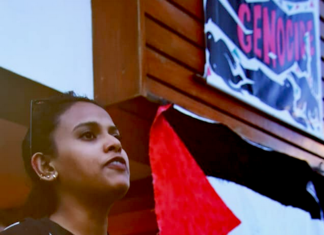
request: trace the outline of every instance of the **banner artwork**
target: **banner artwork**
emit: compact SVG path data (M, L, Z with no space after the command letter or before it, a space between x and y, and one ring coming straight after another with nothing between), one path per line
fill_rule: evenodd
M313 135L323 139L322 102L320 63L319 9L319 0L204 0L205 20L206 54L205 74L208 84L221 90L273 116Z

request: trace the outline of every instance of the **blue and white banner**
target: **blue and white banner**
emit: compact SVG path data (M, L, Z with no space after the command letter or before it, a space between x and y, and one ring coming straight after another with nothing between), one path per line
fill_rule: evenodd
M206 47L206 55L205 74L208 84L221 90L269 114L317 137L323 139L322 100L320 64L319 7L319 0L204 0Z

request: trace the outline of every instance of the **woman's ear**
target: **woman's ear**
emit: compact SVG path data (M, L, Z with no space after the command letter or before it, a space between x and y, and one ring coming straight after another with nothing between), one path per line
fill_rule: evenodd
M58 175L58 174L54 167L50 157L43 154L44 153L38 152L34 154L31 159L31 164L35 172L39 177L42 180L48 181L52 181L56 179Z

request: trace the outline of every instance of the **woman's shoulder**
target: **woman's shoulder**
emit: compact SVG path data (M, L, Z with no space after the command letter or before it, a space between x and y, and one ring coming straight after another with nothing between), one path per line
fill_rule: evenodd
M46 232L46 227L44 227L43 223L39 220L34 219L30 218L27 218L23 220L24 221L14 223L5 228L4 231L1 232L0 235L18 235L22 234L39 235L47 235L49 234L47 230Z

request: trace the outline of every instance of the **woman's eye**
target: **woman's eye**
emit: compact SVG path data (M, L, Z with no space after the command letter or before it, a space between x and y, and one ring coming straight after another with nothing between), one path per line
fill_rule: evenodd
M92 140L96 138L96 136L91 132L87 132L81 135L81 139L88 140Z
M113 135L116 139L121 140L121 138L120 134L115 134Z

